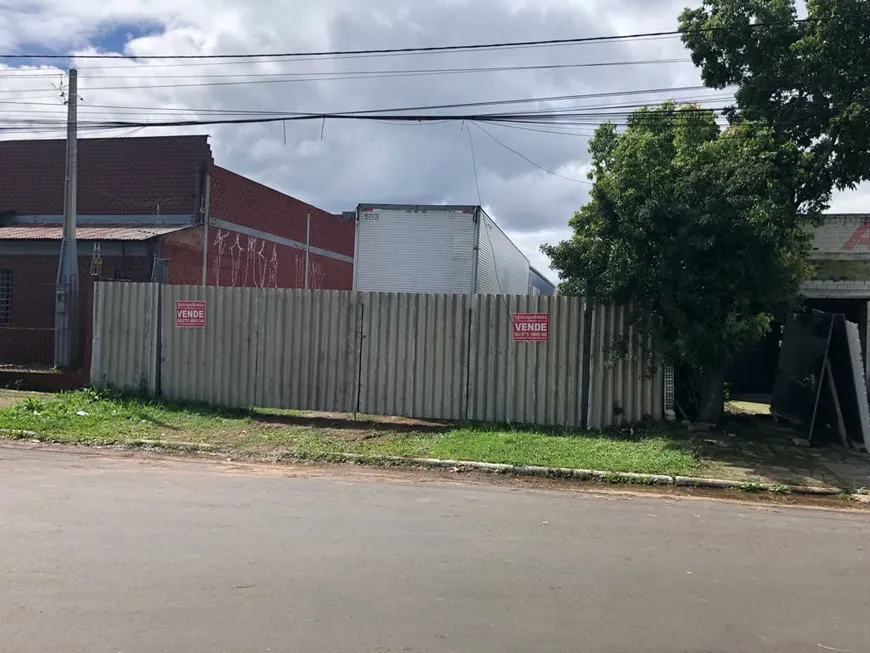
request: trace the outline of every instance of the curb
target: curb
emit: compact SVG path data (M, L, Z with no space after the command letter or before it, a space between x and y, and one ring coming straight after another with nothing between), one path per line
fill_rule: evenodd
M309 457L287 454L279 456L278 460L321 460L329 462L344 462L362 464L385 464L454 469L458 471L476 471L523 476L549 477L613 483L691 487L714 489L732 489L757 492L789 493L820 496L853 495L852 491L835 487L767 484L691 477L567 468L560 468L424 458L409 458L389 456L370 456L355 454L334 453L315 457Z
M522 476L560 478L620 484L657 485L714 489L732 489L751 492L789 493L814 496L859 495L851 490L835 487L768 484L704 478L567 468L562 468L426 458L416 458L338 453L328 453L312 456L289 452L278 454L274 461L305 461L424 467L448 469L459 471L475 471ZM228 453L208 444L142 439L129 442L100 445L72 445L96 448L109 446L131 450L151 449L192 454L222 455ZM0 429L0 434L11 436L10 441L32 439L43 443L66 444L46 438L35 432ZM233 452L239 459L244 457L243 452Z

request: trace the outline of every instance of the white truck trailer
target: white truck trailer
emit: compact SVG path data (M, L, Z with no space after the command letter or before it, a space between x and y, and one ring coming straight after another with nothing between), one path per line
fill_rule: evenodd
M358 291L420 293L530 294L530 262L480 206L361 204L356 209L356 244L354 258L353 288Z

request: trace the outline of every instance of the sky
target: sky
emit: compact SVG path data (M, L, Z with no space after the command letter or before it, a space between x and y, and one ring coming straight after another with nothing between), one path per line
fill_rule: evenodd
M216 54L350 50L552 39L674 30L680 12L691 0L384 0L111 0L0 0L0 54L44 52L74 55L58 61L0 58L0 125L18 124L19 131L0 130L0 138L63 138L62 72L71 65L79 68L80 121L115 119L149 122L171 119L204 119L228 112L338 112L658 89L682 89L635 95L531 102L507 107L510 112L545 108L570 109L678 99L709 101L709 106L724 106L722 91L694 89L702 83L679 39L673 38L505 50L373 57L249 61L245 63L75 59L83 54L114 53L129 55ZM557 280L539 246L568 237L567 219L589 198L587 141L596 124L590 117L589 124L558 128L442 123L309 122L124 130L113 137L183 133L209 134L216 163L330 211L352 210L358 203L482 204L540 271ZM835 196L832 211L870 213L870 186ZM568 68L409 75L406 71L531 66L572 65ZM580 67L576 65L629 61L626 65ZM39 126L21 122L33 119L53 121ZM367 77L336 74L371 70Z

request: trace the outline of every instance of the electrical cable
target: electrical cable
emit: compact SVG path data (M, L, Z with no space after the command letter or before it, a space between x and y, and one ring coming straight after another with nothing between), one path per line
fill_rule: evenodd
M470 127L466 127L467 123L463 122L461 127L466 130L468 137L471 154L472 163L474 178L478 200L478 204L482 207L482 202L477 167L476 158L474 148L473 140Z
M381 109L362 109L332 113L331 115L343 115L422 111L476 107L549 102L643 95L667 94L688 91L703 91L708 89L703 86L684 86L646 89L633 89L593 93L508 99L476 102L454 103L396 107ZM270 116L279 115L306 115L313 112L297 112L250 110L229 110L206 108L172 109L159 107L91 104L83 104L80 109L101 108L118 110L135 109L151 112L176 112L209 113ZM0 104L24 104L38 106L59 106L55 103L47 103L27 102L20 100L0 100Z
M235 77L256 78L291 78L274 82L293 81L326 81L332 79L357 79L345 76L358 75L360 79L379 78L376 76L418 76L523 71L549 70L667 64L693 63L687 58L658 59L594 62L562 64L547 64L458 68L379 70L327 71L250 73L196 74L174 75L98 75L93 77L80 74L80 80L103 79L223 79ZM2 69L0 73L0 79L51 79L57 75L57 70L46 69L46 73L34 73L27 69L19 74L13 69ZM312 75L321 77L307 78ZM79 72L87 72L87 68ZM271 83L267 81L257 83Z
M618 35L611 35L555 39L532 40L452 45L405 47L401 48L360 49L324 51L304 51L272 53L206 54L172 54L130 55L105 53L72 55L51 53L1 53L0 58L15 59L77 59L180 60L252 59L298 57L348 56L362 56L382 54L436 53L440 52L461 51L497 50L507 48L517 48L570 45L681 37L685 34L707 33L727 30L731 28L723 26L690 30L674 30ZM805 18L785 22L781 21L768 23L760 22L751 25L752 29L788 24L799 24L821 20Z
M566 176L549 169L534 161L517 150L512 148L501 141L490 133L479 124L475 123L475 126L490 138L502 147L513 153L538 168L552 175L574 182L592 186L594 184L588 181Z

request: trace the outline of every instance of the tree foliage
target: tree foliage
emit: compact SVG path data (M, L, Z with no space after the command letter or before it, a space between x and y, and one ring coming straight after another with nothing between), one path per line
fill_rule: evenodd
M638 110L630 117L626 131L618 134L613 124L601 124L590 144L593 186L590 201L571 218L573 237L557 245L542 247L563 278L562 293L581 294L588 279L595 279L600 300L632 304L634 328L653 340L656 352L670 362L684 362L704 371L712 382L709 418L715 418L715 393L720 401L725 372L733 358L768 332L772 314L785 309L811 271L805 259L810 245L805 222L815 216L797 211L794 194L795 180L800 176L803 156L797 147L779 142L773 128L746 123L721 131L712 112L693 107L670 104Z
M778 138L796 144L806 155L803 173L795 194L801 205L826 206L833 188L845 189L870 179L870 0L807 0L805 15L799 15L795 0L704 0L700 8L684 10L679 22L684 41L707 86L718 88L737 85L736 104L729 112L730 122L759 121L773 128Z

